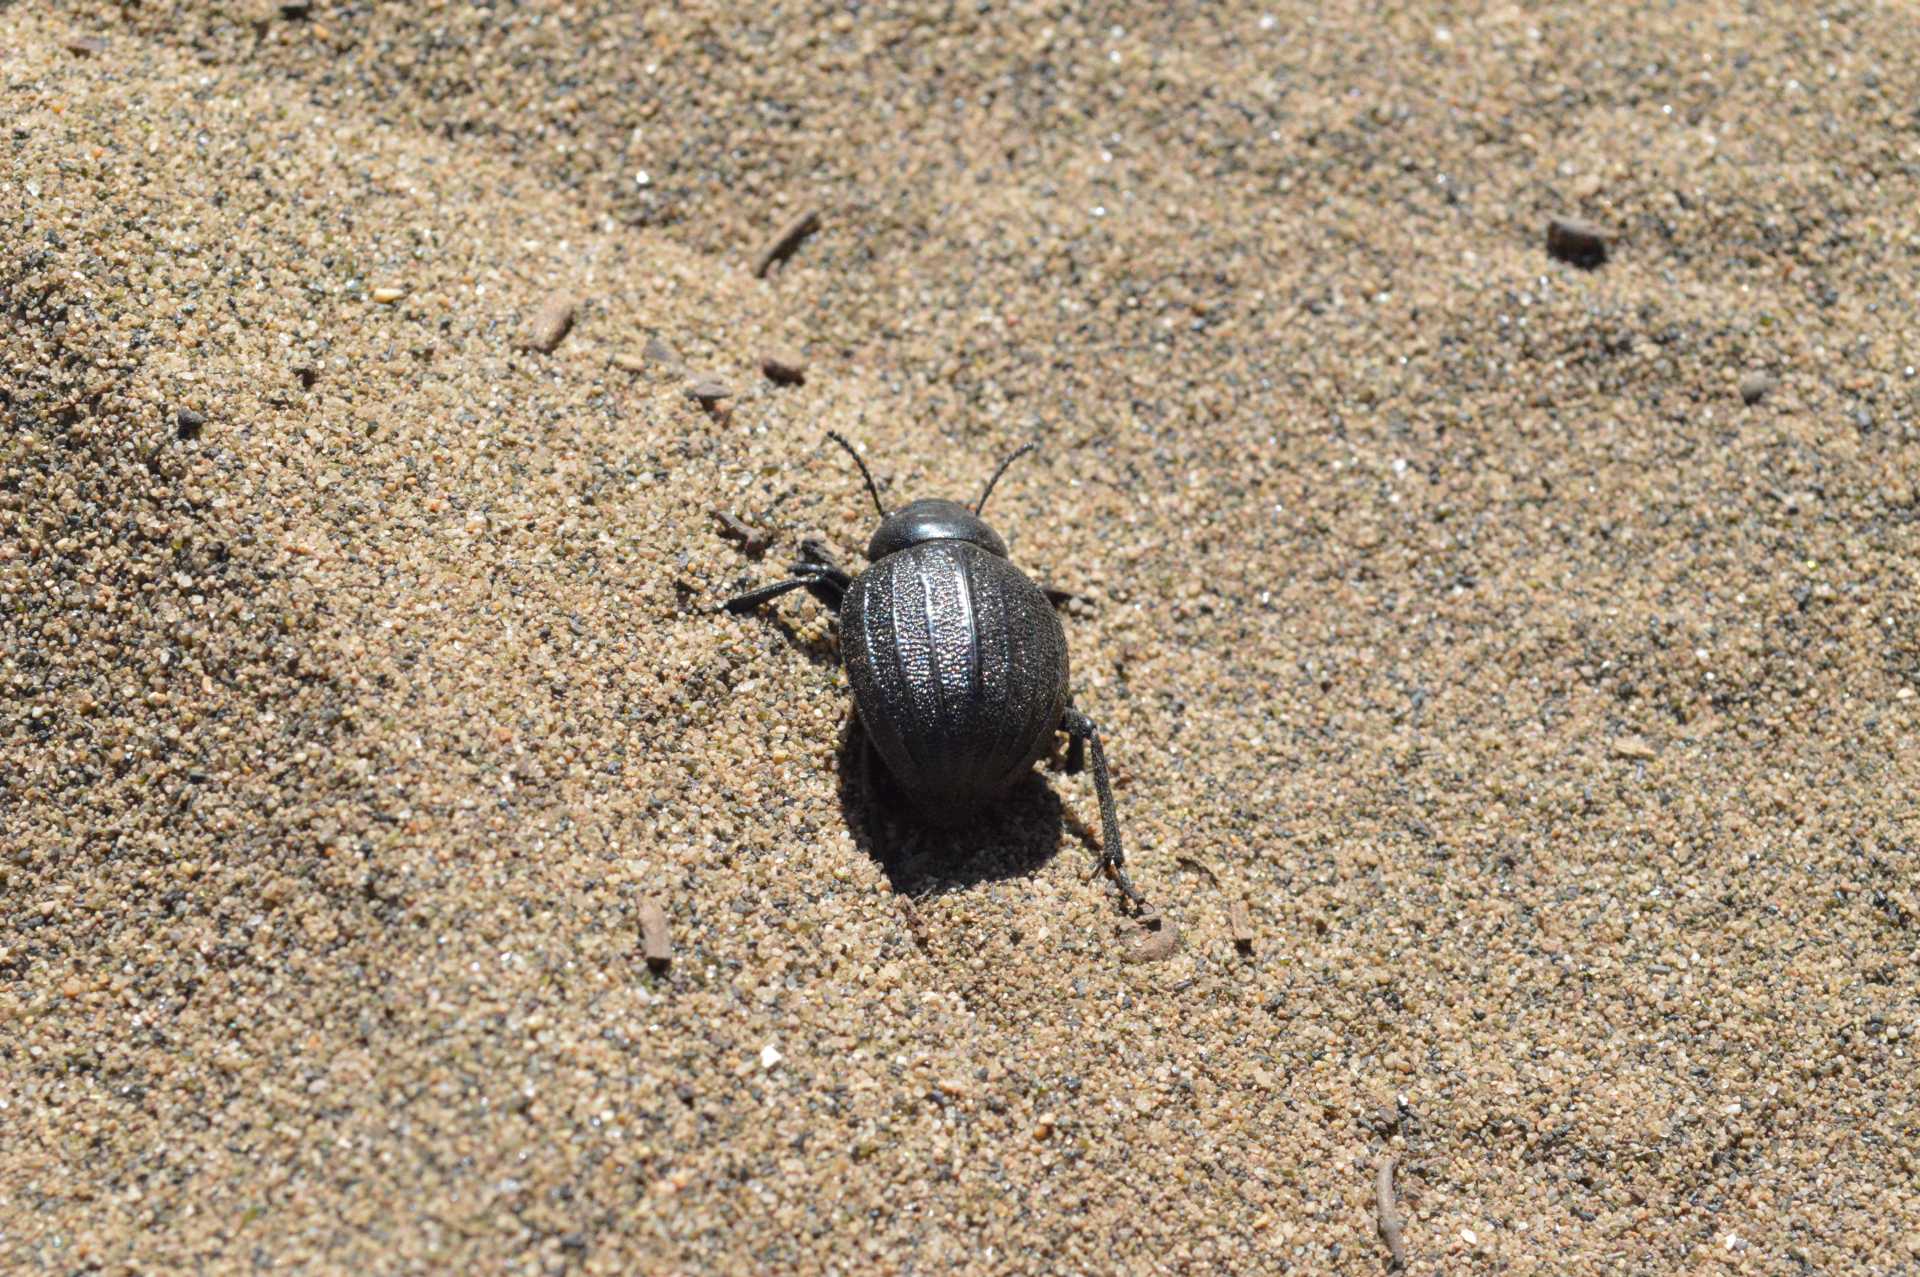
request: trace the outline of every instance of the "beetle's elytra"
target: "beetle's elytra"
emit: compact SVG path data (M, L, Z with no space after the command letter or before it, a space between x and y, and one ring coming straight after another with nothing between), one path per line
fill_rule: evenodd
M1035 446L1021 447L999 465L972 509L952 501L925 498L888 513L863 459L843 437L827 436L853 456L882 519L867 548L868 568L853 577L809 544L788 578L738 595L723 605L738 614L796 589L806 589L840 616L841 646L865 738L922 817L950 823L1003 795L1051 750L1057 731L1069 737L1068 770L1077 771L1090 751L1103 828L1102 868L1131 904L1145 904L1124 871L1124 854L1104 751L1096 725L1071 705L1068 650L1063 628L1045 593L1008 561L1006 542L980 517L987 499L1010 464Z
M841 614L842 651L863 725L890 772L928 817L943 822L961 819L977 802L1001 795L1025 774L1050 743L1066 707L1068 661L1063 630L1044 594L1007 561L968 541L940 539L923 541L882 558L855 579L846 593Z

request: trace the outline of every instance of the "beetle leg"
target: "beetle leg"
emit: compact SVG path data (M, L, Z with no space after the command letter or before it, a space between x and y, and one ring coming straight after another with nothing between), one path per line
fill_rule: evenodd
M1085 763L1085 737L1069 731L1068 746L1062 768L1065 773L1076 775L1083 771Z
M1070 737L1069 762L1083 741L1090 749L1096 791L1101 811L1103 850L1099 866L1112 880L1128 901L1137 906L1144 906L1147 902L1131 882L1123 867L1125 859L1116 806L1113 798L1107 764L1097 726L1088 716L1069 706L1063 714L1062 728Z
M1083 596L1062 588L1043 584L1040 588L1052 606L1057 609L1064 609L1074 602L1083 601Z
M832 611L837 612L845 592L851 583L851 577L836 565L830 563L801 562L790 565L789 570L795 574L788 579L762 586L727 599L722 606L727 611L737 614L748 612L773 599L797 589L807 589Z

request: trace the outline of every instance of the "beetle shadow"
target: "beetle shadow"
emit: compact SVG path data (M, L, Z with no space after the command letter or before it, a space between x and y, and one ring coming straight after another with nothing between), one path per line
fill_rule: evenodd
M877 754L872 753L856 713L848 715L843 726L838 754L838 791L844 818L856 844L880 866L894 892L914 897L965 889L982 883L1034 876L1059 853L1065 825L1062 804L1039 771L1016 786L1003 800L985 807L964 824L953 827L934 826L918 820Z
M837 633L837 625L829 627L823 635L813 638L807 637L787 618L769 609L768 613L773 624L791 649L800 653L816 668L837 668L841 662Z
M776 605L768 605L753 613L750 618L776 632L789 649L800 654L815 668L837 668L841 663L837 620L816 637L810 637L801 630L792 618L782 614ZM708 609L715 616L729 618L724 602L710 605Z

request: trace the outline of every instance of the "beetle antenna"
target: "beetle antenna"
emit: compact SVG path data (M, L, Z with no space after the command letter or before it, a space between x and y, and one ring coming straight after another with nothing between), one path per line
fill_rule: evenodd
M1003 460L986 485L975 507L976 516L981 514L985 504L998 481L1006 471L1016 460L1038 449L1039 445L1035 442L1030 442L1018 448Z
M853 458L863 477L867 488L882 519L889 515L883 503L876 484L865 462L859 453L849 441L837 432L829 430L827 437L840 446Z

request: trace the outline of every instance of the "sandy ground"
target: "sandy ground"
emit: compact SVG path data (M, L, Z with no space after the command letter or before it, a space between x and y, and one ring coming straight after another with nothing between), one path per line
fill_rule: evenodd
M1374 1171L1391 1155L1413 1272L1913 1272L1920 1268L1920 794L1919 471L1920 17L1910 6L1681 3L1646 8L1159 7L398 5L20 3L0 9L0 819L0 1265L12 1272L1379 1273ZM873 515L829 427L862 441L889 495L972 495L1002 452L1031 437L1046 447L1005 479L991 512L1030 574L1066 591L1078 701L1106 727L1137 879L1181 934L1172 957L1128 963L1143 934L1088 871L1096 811L1087 778L1052 773L966 832L918 837L841 782L848 699L828 617L803 595L747 619L708 610L819 536L856 563ZM1548 257L1545 223L1562 212L1604 227L1612 257L1589 272ZM810 208L821 226L763 280L751 268L769 236ZM649 900L671 919L674 961L649 969L637 920ZM552 351L526 348L536 313L572 298L574 325ZM805 361L805 385L775 386L759 365L778 349ZM764 558L725 536L716 509L766 531ZM1240 898L1257 937L1243 955L1228 926ZM685 392L706 377L732 392L709 411Z

